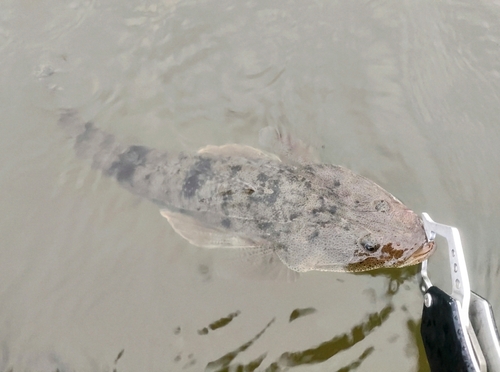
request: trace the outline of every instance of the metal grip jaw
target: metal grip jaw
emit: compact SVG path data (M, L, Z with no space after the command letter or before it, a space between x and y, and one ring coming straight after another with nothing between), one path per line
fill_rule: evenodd
M423 212L423 222L428 240L434 240L436 235L442 236L447 240L452 284L451 296L431 284L427 270L427 261L422 262L421 273L422 280L421 288L424 293L424 304L422 316L421 333L428 360L432 371L487 371L500 372L500 350L498 334L490 305L487 301L471 291L463 250L458 229L434 222L427 214Z
M440 235L446 239L448 244L449 258L450 268L453 285L451 295L460 302L462 309L468 309L470 301L470 285L463 251L459 232L457 228L437 223L432 220L427 213L422 213L424 226L428 240L434 240L436 235ZM427 274L427 259L422 266L422 279L426 286L428 285L427 289L432 285ZM469 321L467 313L464 321Z

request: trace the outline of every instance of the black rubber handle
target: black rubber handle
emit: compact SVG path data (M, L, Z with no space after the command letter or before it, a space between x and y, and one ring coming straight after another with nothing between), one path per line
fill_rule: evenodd
M426 292L432 296L432 301L429 307L424 306L422 315L421 334L428 361L432 372L449 372L475 371L473 360L473 356L469 355L464 338L469 336L463 334L456 300L435 286L431 286Z

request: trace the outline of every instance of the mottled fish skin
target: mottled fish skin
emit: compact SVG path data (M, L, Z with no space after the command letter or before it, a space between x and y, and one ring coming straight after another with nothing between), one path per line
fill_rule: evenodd
M114 136L106 133L89 123L80 123L75 110L64 110L59 121L76 140L75 149L79 156L92 159L93 167L114 178L126 189L157 204L177 232L194 244L206 247L257 247L272 250L289 269L301 272L313 270L357 272L379 268L398 267L416 264L427 258L433 252L433 242L427 241L421 219L398 200L375 183L340 166L321 164L289 164L281 162L279 158L248 146L230 145L220 147L210 146L193 155L167 153L141 146L125 146L117 142Z

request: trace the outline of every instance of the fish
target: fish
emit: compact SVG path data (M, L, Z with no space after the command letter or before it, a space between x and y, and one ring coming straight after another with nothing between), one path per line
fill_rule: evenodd
M205 248L229 248L265 252L277 257L288 268L296 272L318 271L359 272L382 268L397 268L418 264L427 258L434 251L434 242L427 239L421 218L390 193L372 181L342 166L308 161L304 153L293 160L293 146L281 146L286 150L276 154L242 144L209 145L192 154L163 151L139 145L126 145L117 140L115 136L100 129L91 122L83 122L75 109L61 110L59 123L73 139L77 156L91 160L93 168L114 179L125 189L156 204L173 229L191 244Z

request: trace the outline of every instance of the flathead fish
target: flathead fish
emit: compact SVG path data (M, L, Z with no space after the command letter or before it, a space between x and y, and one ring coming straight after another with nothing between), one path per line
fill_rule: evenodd
M126 189L155 203L174 230L191 243L199 247L256 249L272 252L290 269L300 272L313 270L357 272L380 268L393 268L417 264L427 258L433 251L433 242L428 241L420 218L396 198L372 181L340 166L312 163L306 161L288 162L275 155L244 145L207 146L194 154L175 154L140 146L125 146L90 122L81 122L74 110L64 110L59 122L75 140L75 150L79 156L91 159L93 167L114 178Z

